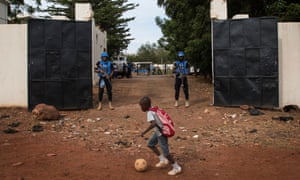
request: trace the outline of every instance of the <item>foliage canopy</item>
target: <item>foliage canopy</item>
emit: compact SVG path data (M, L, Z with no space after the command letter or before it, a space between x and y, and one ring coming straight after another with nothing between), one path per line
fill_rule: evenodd
M188 0L184 1L170 0L157 0L157 5L164 8L167 18L162 19L156 16L156 24L162 29L163 37L158 40L159 45L163 47L170 52L170 58L176 59L176 51L184 50L190 63L198 68L198 66L204 75L211 75L211 32L210 11L210 1ZM273 16L277 16L279 21L300 21L300 5L299 0L246 0L242 1L238 0L228 0L228 17L231 17L236 14L247 13L250 17Z

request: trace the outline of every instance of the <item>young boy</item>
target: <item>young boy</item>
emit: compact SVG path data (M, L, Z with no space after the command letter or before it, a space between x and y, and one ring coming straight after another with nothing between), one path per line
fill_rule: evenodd
M182 169L177 162L176 163L172 156L169 152L168 142L168 138L165 136L163 136L158 127L162 127L162 124L158 118L155 112L151 111L150 112L151 104L151 99L146 96L142 98L141 99L139 103L140 106L142 111L147 113L147 120L150 124L150 125L141 135L142 137L149 131L154 128L155 130L154 134L153 134L148 143L148 147L157 155L159 159L159 163L156 164L156 167L165 167L170 162L172 166L172 170L168 172L168 175L175 175L181 172L183 170ZM162 155L155 145L159 144L160 147L163 153Z

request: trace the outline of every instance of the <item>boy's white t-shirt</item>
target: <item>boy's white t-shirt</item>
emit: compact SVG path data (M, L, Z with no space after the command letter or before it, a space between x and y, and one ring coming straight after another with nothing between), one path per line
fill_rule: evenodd
M155 121L157 125L161 128L164 126L162 124L155 112L151 111L147 111L147 122ZM155 134L156 132L157 136L161 136L163 134L159 131L161 130L157 127L153 128L155 129Z

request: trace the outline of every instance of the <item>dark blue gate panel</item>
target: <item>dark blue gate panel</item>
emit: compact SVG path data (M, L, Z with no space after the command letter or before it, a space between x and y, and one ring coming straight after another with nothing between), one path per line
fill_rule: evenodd
M262 83L262 106L268 106L270 104L278 104L278 98L273 98L278 96L278 80L273 78L265 78Z
M69 107L72 109L76 109L79 108L79 98L78 98L80 94L77 92L79 92L78 89L79 83L78 85L77 80L69 80L64 83L63 92L64 94L63 98L64 104L64 106Z
M231 105L235 106L239 106L240 105L245 103L243 102L247 102L247 104L258 106L260 105L257 100L258 99L260 99L261 95L261 90L260 85L261 87L261 82L259 79L251 78L253 79L241 78L232 78L231 81L230 85L231 89L231 98L232 100Z
M42 49L33 48L29 53L29 57L31 57L30 61L30 71L31 79L44 79L46 76L46 72L45 68L46 68L45 64L46 62L45 51L46 50Z
M92 88L92 83L89 82L85 79L80 79L76 82L81 85L77 87L79 88L78 89L79 95L78 94L79 103L78 107L83 108L88 107L86 106L91 106L91 102L90 100L92 99L92 95L90 91Z
M260 63L260 49L258 48L252 48L250 49L246 48L245 50L245 54L246 68L247 76L253 77L257 76L261 76L263 74L262 67Z
M91 28L90 26L86 26L86 22L77 22L76 31L76 46L78 50L89 50L91 47L91 41L87 41L86 36L86 35L90 35L91 33Z
M276 53L277 55L277 49L265 48L261 48L260 51L260 59L262 63L261 62L262 68L264 73L262 74L265 76L277 76L278 74L278 67L277 58L278 60Z
M63 49L76 49L76 31L73 29L76 29L76 23L74 22L65 22L63 23L62 32L62 45Z
M223 21L215 20L217 21L213 24L214 28L213 35L214 38L213 43L213 47L217 49L228 48L230 47L229 28L229 22L227 21Z
M214 105L231 106L238 106L244 104L253 105L259 107L278 107L278 51L277 28L277 19L270 17L272 18L260 18L229 20L213 20L213 49L214 89Z
M231 104L231 98L230 91L231 93L230 86L230 79L228 78L215 78L214 81L214 105L220 105Z
M45 28L45 35L44 33L45 39L45 48L49 50L60 50L62 47L62 35L61 31L62 29L62 25L63 21L44 21Z
M250 19L246 21L242 21L243 25L244 36L245 47L252 48L259 47L260 45L260 20L258 19Z
M62 109L64 107L63 104L63 99L62 82L60 81L49 81L45 82L45 99L44 97L46 104L48 104L55 105L57 108Z
M244 39L245 41L244 28L242 23L243 22L238 20L236 21L230 21L230 47L237 48L246 46L245 45Z
M45 63L46 71L46 79L49 80L59 80L61 79L61 75L60 71L61 67L61 58L60 51L47 51L46 54L46 65Z
M41 103L41 102L45 102L45 82L43 81L34 81L36 82L31 82L30 85L30 92L35 92L33 93L29 93L31 94L30 99L30 103L35 105Z
M217 77L228 76L230 72L230 54L229 50L225 49L220 49L222 50L216 50L214 56L214 67L219 71L215 71L215 76Z
M34 20L36 21L31 20L28 25L29 32L29 36L31 37L33 37L28 39L30 47L28 48L41 48L45 46L45 41L44 34L45 30L44 21L40 21ZM44 37L42 38L33 38L35 37ZM29 52L31 52L30 50Z
M263 47L276 48L277 50L278 46L277 41L278 36L277 29L277 20L274 18L263 18L260 20L261 32L261 46Z
M230 66L230 75L233 77L238 77L245 76L246 69L245 64L246 66L245 59L245 54L244 49L238 48L234 48L236 49L232 49L228 52L230 52L230 56L231 58L229 62Z
M90 76L90 71L86 71L89 70L92 68L91 65L90 61L91 57L89 52L85 51L77 51L77 59L78 59L77 63L79 71L78 70L78 75L83 78L89 78Z
M49 104L61 109L86 109L92 107L92 80L91 47L91 22L62 21L58 20L38 20L34 19L29 21L28 31L29 47L28 57L29 87L29 109L32 109L36 104L43 103Z
M78 59L76 57L76 53L77 51L73 49L69 49L71 50L65 50L62 52L61 71L61 75L63 79L76 79L78 76L79 72L78 72L79 70L77 61L74 60Z

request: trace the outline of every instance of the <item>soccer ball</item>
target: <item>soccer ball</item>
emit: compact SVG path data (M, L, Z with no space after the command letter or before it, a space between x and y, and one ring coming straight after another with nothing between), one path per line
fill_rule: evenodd
M138 172L142 172L146 170L147 168L147 161L146 160L141 158L142 159L136 159L135 163L134 164L135 168Z

